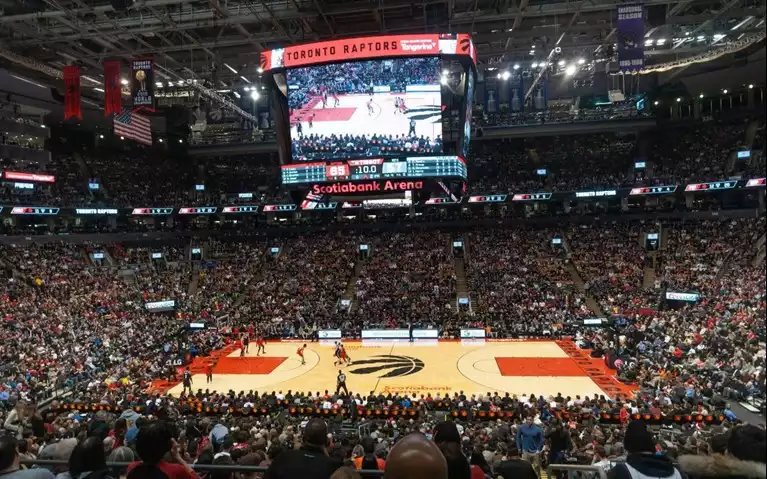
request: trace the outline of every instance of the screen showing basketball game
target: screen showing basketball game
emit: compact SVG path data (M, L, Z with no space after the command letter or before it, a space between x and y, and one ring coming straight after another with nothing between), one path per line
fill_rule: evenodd
M436 56L348 62L289 69L286 73L288 106L290 110L291 154L292 162L304 162L373 157L409 156L442 154L442 108L440 59Z

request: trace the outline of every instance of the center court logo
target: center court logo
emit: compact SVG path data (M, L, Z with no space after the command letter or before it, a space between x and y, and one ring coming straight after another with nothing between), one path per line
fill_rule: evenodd
M424 367L424 362L420 359L408 356L392 355L378 355L364 360L354 361L355 369L348 371L353 374L373 374L382 372L385 373L377 377L381 378L402 377L411 375L421 371ZM355 367L361 365L370 365L363 367Z

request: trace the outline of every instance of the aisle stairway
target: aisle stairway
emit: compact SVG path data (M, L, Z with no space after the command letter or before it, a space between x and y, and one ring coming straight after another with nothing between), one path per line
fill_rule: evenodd
M363 259L357 258L354 265L353 272L349 279L344 293L342 299L353 301L356 295L356 288L357 280L362 269L363 265Z
M605 315L598 303L591 295L586 293L585 284L576 266L572 261L565 262L565 267L570 275L574 285L579 292L584 293L587 307L598 317L603 317Z
M465 267L465 262L463 258L454 258L454 267L456 278L456 294L457 298L468 298L469 294L466 280Z
M190 298L195 295L198 289L199 281L199 274L200 270L198 262L194 262L192 266L192 271L187 293Z

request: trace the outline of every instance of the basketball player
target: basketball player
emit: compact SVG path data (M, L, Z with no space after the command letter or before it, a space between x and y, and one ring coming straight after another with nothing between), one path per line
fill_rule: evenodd
M334 358L335 356L334 365L335 366L339 364L342 364L343 362L341 358L341 350L342 346L340 342L336 342L335 345Z
M404 114L407 113L408 110L405 104L405 102L404 98L400 98L399 105L398 104L400 112L400 113Z
M259 334L256 341L257 345L257 356L258 356L262 353L266 354L265 353L265 343L263 338L261 334Z
M249 352L249 345L250 341L249 334L245 333L242 338L242 343L241 356L244 356L246 352Z
M188 387L190 395L192 392L192 376L189 368L187 367L184 372L183 375L183 385L182 394L184 394Z
M369 99L367 103L367 107L369 116L372 116L374 113L373 100L371 99Z
M340 352L340 360L348 365L352 364L351 363L351 359L347 354L344 346L341 343Z
M415 128L416 124L415 120L411 118L409 123L409 127L408 136L416 136L416 132Z
M347 395L349 394L345 381L346 381L346 377L342 370L339 370L339 373L337 377L337 385L336 394L339 394L340 390L343 389L346 396Z
M394 113L395 115L400 112L400 97L395 97L395 109Z
M332 98L334 102L334 107L338 107L340 104L340 100L337 94L338 93L333 93L332 96Z
M322 107L323 109L326 108L327 104L328 97L327 92L323 92L322 97Z
M302 124L299 120L298 122L297 120L296 127L298 138L303 138L303 129Z
M304 346L299 347L297 351L298 356L301 358L301 364L304 365L305 365L304 350L306 349L307 345L305 344L302 345Z

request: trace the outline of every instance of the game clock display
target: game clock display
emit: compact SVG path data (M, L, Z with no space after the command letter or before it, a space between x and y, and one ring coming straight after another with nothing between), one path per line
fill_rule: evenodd
M302 184L344 181L358 181L405 178L452 177L466 179L466 165L462 157L454 156L430 156L424 157L390 158L368 158L333 162L328 164L316 162L311 163L282 165L282 184Z

